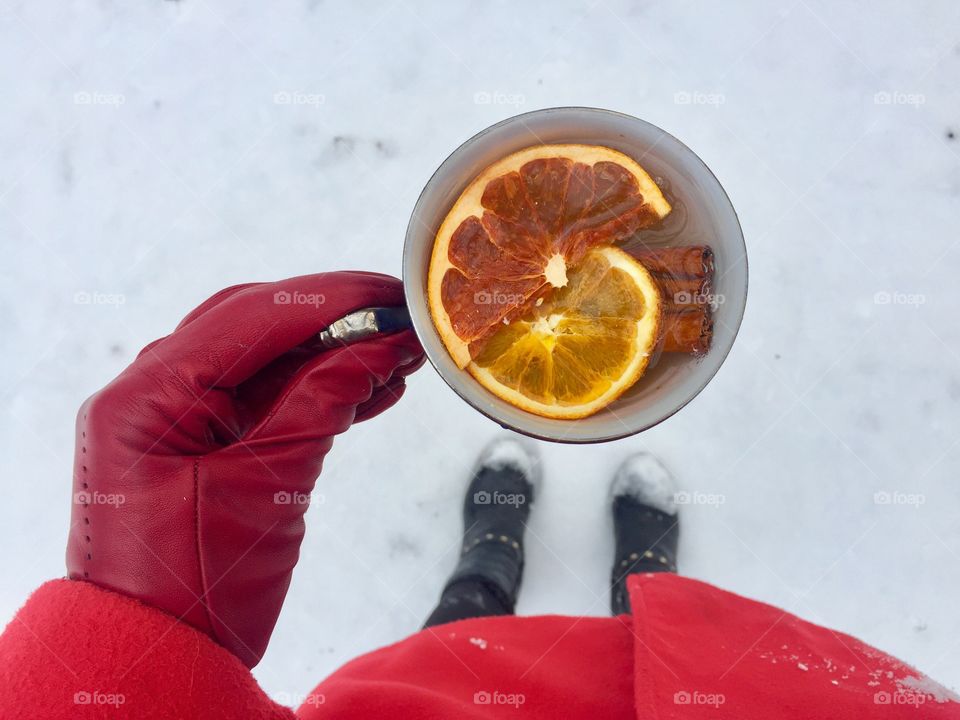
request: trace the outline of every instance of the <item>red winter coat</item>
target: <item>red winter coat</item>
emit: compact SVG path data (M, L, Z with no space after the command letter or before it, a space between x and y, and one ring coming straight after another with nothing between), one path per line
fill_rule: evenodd
M0 713L5 720L78 718L235 720L355 718L590 718L659 720L713 718L759 719L960 718L960 705L954 695L905 664L846 635L813 625L781 610L681 577L660 573L629 578L633 615L614 618L503 617L468 620L432 628L352 661L317 686L296 712L270 701L241 662L202 633L151 607L84 582L61 580L48 583L37 590L0 637Z

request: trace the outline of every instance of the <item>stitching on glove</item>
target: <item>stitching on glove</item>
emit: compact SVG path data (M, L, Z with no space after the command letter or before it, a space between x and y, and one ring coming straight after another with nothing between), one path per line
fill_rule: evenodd
M83 575L85 579L89 578L89 572L87 569L87 561L92 560L92 549L90 523L89 513L85 512L83 518L85 527L84 530L84 537L87 545L83 547L82 553L85 559L83 562ZM86 511L89 506L89 500L86 494L89 487L86 464L81 465L83 475L81 483L84 495L83 498L83 506ZM82 444L82 454L86 454L87 450L85 444L85 440L86 434L84 429L81 434L83 439ZM86 421L86 414L84 414L84 421Z

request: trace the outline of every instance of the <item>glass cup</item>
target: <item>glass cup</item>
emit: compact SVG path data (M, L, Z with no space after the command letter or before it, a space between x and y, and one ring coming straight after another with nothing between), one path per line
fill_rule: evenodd
M540 110L512 117L483 130L456 149L435 172L420 195L407 228L403 258L403 282L412 324L431 363L449 386L469 404L504 427L543 440L572 443L604 442L634 435L662 422L689 403L713 379L732 347L744 313L748 280L746 249L736 212L718 180L692 150L662 129L637 118L601 109L571 107ZM443 219L466 186L490 164L514 152L533 145L566 143L604 145L636 159L661 187L674 209L657 229L640 231L636 242L656 246L708 245L713 249L715 268L711 302L713 306L713 336L709 349L701 355L660 354L636 384L608 406L590 417L574 420L551 419L523 411L492 394L452 361L432 321L427 298L428 267L436 233ZM629 252L632 239L619 245Z

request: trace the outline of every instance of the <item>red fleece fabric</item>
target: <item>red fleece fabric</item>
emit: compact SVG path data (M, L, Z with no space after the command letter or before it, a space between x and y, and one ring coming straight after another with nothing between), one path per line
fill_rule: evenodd
M535 718L672 720L705 718L770 719L960 718L960 704L951 693L906 665L850 637L803 621L788 613L693 580L665 574L635 576L629 579L633 615L614 618L502 617L467 620L426 630L350 662L318 686L297 714L270 701L238 660L198 631L157 610L84 582L55 581L40 587L0 637L0 716L6 719L127 718L319 720L334 718Z
M142 603L82 581L60 580L46 583L34 593L0 636L0 716L5 720L82 720L94 718L186 720L201 717L213 720L294 720L295 713L272 702L260 689L247 668L237 658L192 627Z
M616 618L547 616L533 617L500 616L459 621L424 630L398 643L353 660L320 684L311 694L323 704L304 705L299 712L302 720L320 720L330 718L452 718L470 720L485 718L527 718L589 720L635 720L633 698L633 636L628 615Z

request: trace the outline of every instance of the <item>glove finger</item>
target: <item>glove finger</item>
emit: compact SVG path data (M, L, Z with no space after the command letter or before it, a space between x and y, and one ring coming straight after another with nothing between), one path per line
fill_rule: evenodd
M211 296L193 310L178 324L177 329L181 328L188 324L207 311L229 297L249 287L261 284L263 283L246 283L224 288ZM160 338L151 342L142 349L137 355L138 359L152 350L160 343L167 339L169 335Z
M355 413L354 424L368 420L378 415L396 403L403 395L406 389L406 384L404 378L395 375L383 386L375 389L369 400L358 405Z
M362 422L375 416L399 400L406 390L405 378L415 372L425 364L425 356L422 352L407 364L397 367L388 383L374 391L372 398L358 406L354 423Z
M185 316L176 329L181 329L205 313L231 297L244 290L265 284L261 282L253 282L235 285L222 289L210 297Z
M262 282L252 282L230 286L219 291L210 297L185 316L175 329L180 329L222 302L245 289L266 284ZM352 271L352 274L378 279L395 280L392 276L366 271ZM151 342L138 353L138 358L153 348L169 336L165 336Z
M393 404L401 395L389 384L397 370L418 364L422 355L422 350L412 330L372 339L323 353L302 368L277 398L263 419L246 434L244 443L306 440L310 441L343 432L354 422L358 407L373 400L376 390L381 389L376 401L378 412Z
M211 310L225 300L248 288L268 284L259 282L243 283L225 288L213 294L188 313L177 326L178 330L192 322L209 310ZM397 279L391 275L385 275L381 273L368 272L364 270L352 270L349 274L368 277L377 280L383 280L392 281Z
M200 316L230 297L246 289L267 284L262 282L250 282L227 287L215 293L189 313L178 325L177 329L182 328ZM351 274L389 281L396 280L392 276L364 271L351 271Z
M306 341L335 320L357 309L373 306L398 306L403 304L402 284L396 278L370 273L339 272L297 277L273 283L256 284L226 294L184 324L143 356L143 362L161 364L202 387L234 387L278 357Z

